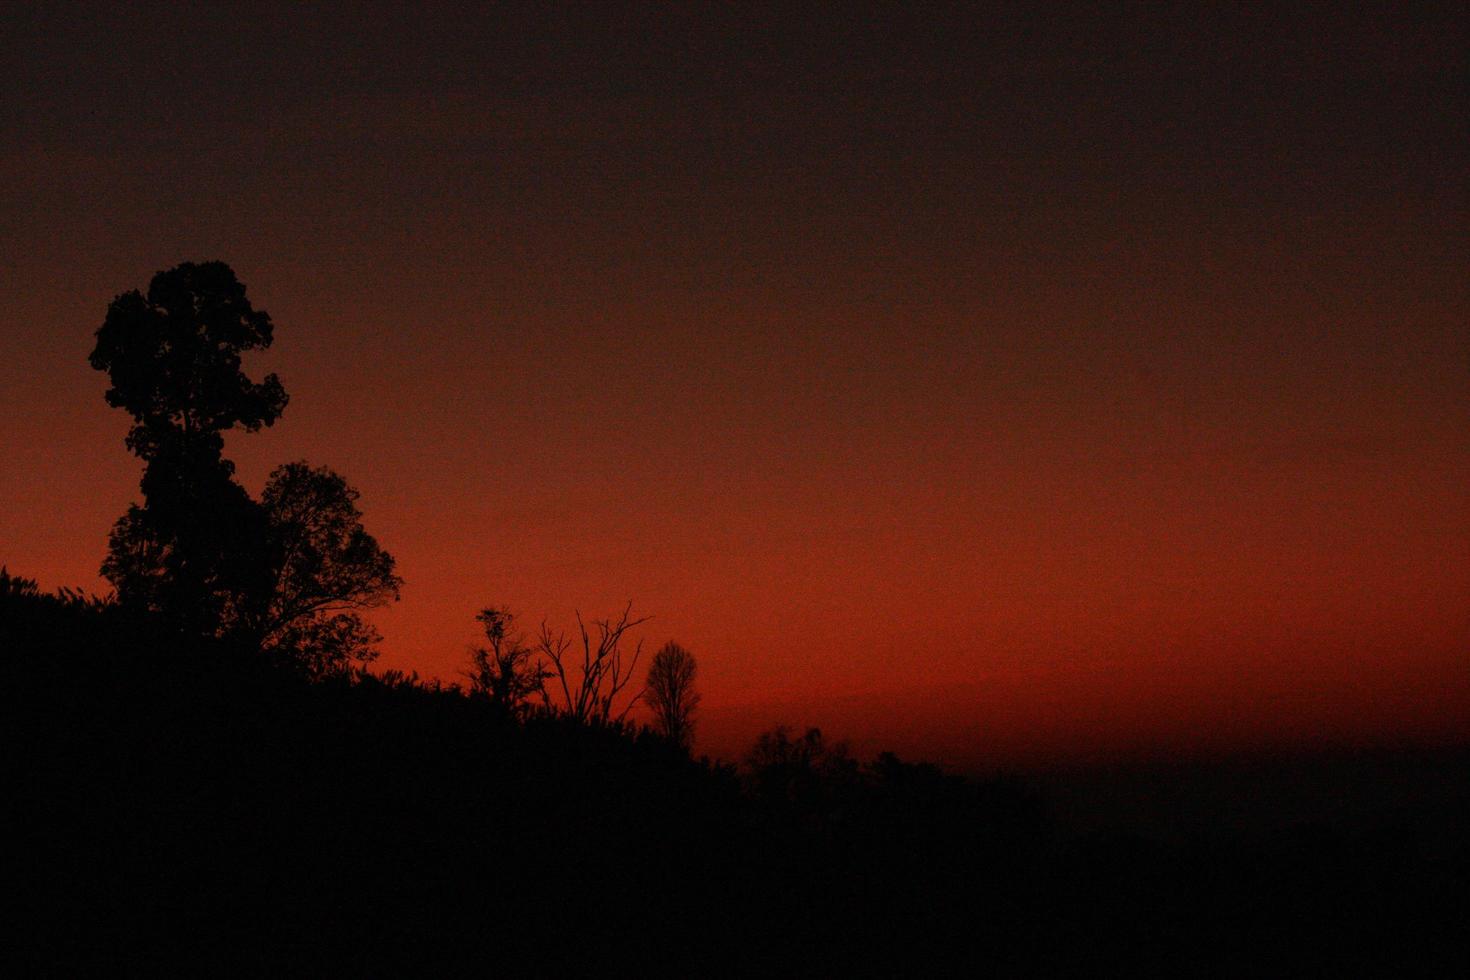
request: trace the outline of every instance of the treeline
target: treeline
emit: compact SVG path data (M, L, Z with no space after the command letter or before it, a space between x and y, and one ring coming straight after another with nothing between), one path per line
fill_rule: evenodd
M650 729L545 711L509 712L485 693L390 672L311 677L226 640L187 640L151 615L75 594L44 595L31 583L0 572L0 642L7 766L8 887L22 899L14 951L33 973L180 972L386 974L505 969L546 973L1106 972L1152 966L1235 973L1317 971L1458 973L1467 963L1463 927L1470 867L1463 841L1427 849L1415 838L1414 801L1404 800L1403 821L1352 831L1326 824L1170 842L1129 833L1061 833L1044 800L1023 779L968 780L888 755L861 762L816 732L768 731L738 767L692 758L680 743Z
M975 784L888 756L862 766L816 735L768 734L743 768L691 758L682 744L650 729L544 711L512 713L483 693L390 672L309 677L226 640L183 640L169 626L114 602L42 593L31 583L0 572L0 641L7 684L6 737L18 769L13 786L16 888L27 897L31 962L63 973L117 957L158 956L206 969L223 960L263 972L303 966L334 972L467 964L629 969L650 957L676 957L670 964L764 963L773 969L852 948L879 957L904 930L939 928L947 919L932 903L936 888L1014 893L1019 881L1001 886L1044 841L1040 811L1020 787ZM857 930L854 916L881 918L880 931Z

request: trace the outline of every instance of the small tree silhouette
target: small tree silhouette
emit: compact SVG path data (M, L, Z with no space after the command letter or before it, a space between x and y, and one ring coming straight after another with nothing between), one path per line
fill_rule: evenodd
M515 717L525 717L530 697L542 691L543 683L552 676L538 656L536 649L525 644L522 636L513 633L514 615L506 608L486 607L475 617L483 626L488 645L471 649L471 670L464 672L470 683L472 692L483 694Z
M631 620L631 601L618 617L594 621L595 640L578 612L576 616L582 653L579 664L568 656L574 643L562 632L554 633L543 621L535 648L542 657L548 674L541 687L543 702L549 710L583 723L621 723L643 692L634 693L618 709L617 702L633 678L642 647L640 639L628 661L624 661L622 642L627 631L646 622L648 617Z
M693 715L702 697L694 688L697 667L695 659L688 650L671 640L658 650L651 661L646 681L645 698L654 716L656 730L687 750L692 746L694 727Z

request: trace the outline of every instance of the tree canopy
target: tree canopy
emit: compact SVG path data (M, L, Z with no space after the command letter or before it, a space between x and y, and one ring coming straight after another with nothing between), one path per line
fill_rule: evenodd
M288 400L278 376L269 373L261 383L252 382L242 370L241 353L271 346L274 326L267 312L254 310L231 267L220 261L202 263L185 263L152 277L146 296L136 289L119 295L110 305L89 360L94 369L108 373L111 385L105 394L108 405L126 410L136 421L128 436L128 447L145 460L157 459L169 443L182 440L195 453L212 447L216 454L222 449L221 433L238 425L251 432L275 423Z
M484 630L488 645L472 648L470 652L471 669L466 672L472 691L483 695L513 716L525 716L532 695L544 695L543 683L552 676L541 660L536 649L528 645L520 634L514 631L515 616L508 608L491 606L483 609L475 617Z
M265 517L265 587L250 626L263 648L289 655L315 674L336 672L352 662L372 659L379 634L361 619L360 612L398 599L402 580L395 573L395 561L363 527L357 491L332 470L298 461L278 467L271 475L259 502Z

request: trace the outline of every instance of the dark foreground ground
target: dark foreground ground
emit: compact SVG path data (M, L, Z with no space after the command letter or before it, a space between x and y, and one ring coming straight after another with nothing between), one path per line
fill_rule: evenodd
M178 645L116 612L29 594L12 585L0 591L0 660L4 669L6 884L17 928L6 955L27 973L420 975L447 972L564 974L1129 973L1160 966L1191 975L1468 975L1470 754L1459 748L1395 748L967 781L886 757L863 767L837 759L775 765L755 774L695 761L648 735L505 717L486 702L400 679L310 684L229 650Z

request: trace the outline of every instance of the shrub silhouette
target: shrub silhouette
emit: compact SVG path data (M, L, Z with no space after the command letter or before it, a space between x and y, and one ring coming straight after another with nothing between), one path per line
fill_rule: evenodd
M783 725L762 733L745 759L753 790L759 798L804 809L824 808L847 789L857 778L859 766L851 757L845 743L828 744L819 728L808 728L800 738L792 738L790 729Z
M543 693L543 684L551 675L537 655L536 650L525 643L524 637L514 632L515 617L507 608L487 607L475 616L484 629L488 646L473 647L470 653L471 667L466 673L472 693L483 695L513 717L522 718L530 711L532 697Z

